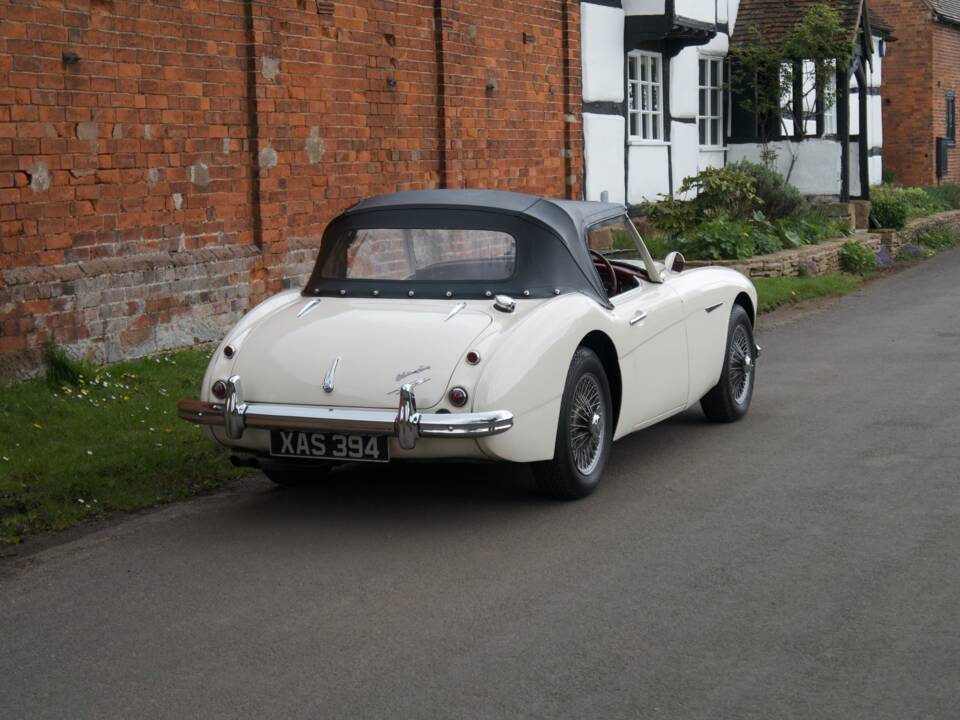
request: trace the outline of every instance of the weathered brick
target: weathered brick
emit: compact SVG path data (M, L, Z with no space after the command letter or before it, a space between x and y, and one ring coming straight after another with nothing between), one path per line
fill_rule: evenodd
M442 2L442 36L434 31L434 4L410 0L322 3L334 12L318 14L318 4L299 0L253 0L254 47L249 46L244 3L151 3L144 0L113 0L109 15L52 3L6 4L0 26L0 46L13 56L0 83L0 305L12 307L16 334L1 350L29 360L39 339L52 336L101 361L216 337L247 308L283 287L301 284L309 272L324 226L335 214L369 194L436 187L486 187L572 197L581 195L582 147L579 124L562 121L579 107L579 3L575 0L504 0L498 3ZM34 325L19 325L28 290L35 300L56 298L57 311L30 315ZM47 191L31 192L27 172L42 160L53 179ZM264 57L276 59L278 73L270 80L258 72L248 85L248 53L252 51L260 69ZM80 48L82 62L63 66L62 53ZM134 322L148 315L152 335L142 337ZM258 153L268 146L271 168L257 167ZM203 164L202 183L187 170ZM109 306L108 321L92 311ZM146 297L164 302L147 309ZM524 32L537 42L523 43Z

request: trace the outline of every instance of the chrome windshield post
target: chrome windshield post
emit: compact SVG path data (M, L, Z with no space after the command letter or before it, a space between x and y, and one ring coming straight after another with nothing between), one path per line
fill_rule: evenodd
M401 386L399 406L395 425L399 446L407 451L415 448L419 432L420 415L417 411L413 384L407 383Z
M224 426L227 436L232 439L240 439L244 433L245 421L244 417L247 407L243 400L240 378L237 374L229 378L226 383L227 389L227 395L224 405Z

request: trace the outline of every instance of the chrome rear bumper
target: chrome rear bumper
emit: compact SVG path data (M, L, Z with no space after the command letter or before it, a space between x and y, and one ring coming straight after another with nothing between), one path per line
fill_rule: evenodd
M181 400L177 405L180 419L199 424L223 427L229 439L240 439L247 428L274 430L299 430L373 434L395 436L403 449L414 449L419 438L478 438L504 433L513 426L513 414L507 411L493 411L474 413L417 413L413 386L408 384L401 387L398 411L283 404L244 402L239 375L227 380L227 398L221 403L210 403L197 400Z

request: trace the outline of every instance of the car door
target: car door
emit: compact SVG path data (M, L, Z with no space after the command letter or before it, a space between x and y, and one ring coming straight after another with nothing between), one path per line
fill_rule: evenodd
M637 285L611 297L610 334L616 345L620 357L623 391L617 436L652 423L685 408L688 396L688 366L686 329L683 319L683 305L681 296L666 284L639 277ZM586 231L588 248L614 259L650 261L649 254L642 245L642 240L629 220L624 216L593 225ZM637 251L632 258L628 257L631 244L636 244Z
M676 292L664 284L642 281L640 286L611 299L615 320L619 327L623 394L620 424L622 429L627 431L651 424L684 408L688 397L688 371L686 330L683 320L682 300Z

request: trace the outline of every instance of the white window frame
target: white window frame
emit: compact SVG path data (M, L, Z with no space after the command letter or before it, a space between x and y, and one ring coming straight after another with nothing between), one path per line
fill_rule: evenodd
M627 57L627 119L629 140L633 144L649 144L662 145L667 143L664 137L664 100L663 71L664 63L662 54L648 51L631 51ZM641 68L645 66L647 80L641 80ZM657 108L652 108L652 100L655 94L658 99ZM634 118L636 118L636 124L640 134L633 134ZM651 80L653 67L656 67L656 81ZM644 108L644 99L648 101Z
M698 106L697 129L699 142L701 123L706 123L705 130L705 136L706 142L700 143L700 147L704 149L717 150L725 148L724 99L725 58L721 56L703 54L698 57ZM717 120L719 143L710 143L710 123ZM718 79L719 85L713 86L711 82L711 66L715 62L718 66ZM706 114L700 114L699 93L705 93L705 102ZM716 91L719 99L719 108L713 108L711 100L714 94L710 91ZM705 84L701 84L699 79L701 63L706 63L704 75Z

